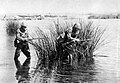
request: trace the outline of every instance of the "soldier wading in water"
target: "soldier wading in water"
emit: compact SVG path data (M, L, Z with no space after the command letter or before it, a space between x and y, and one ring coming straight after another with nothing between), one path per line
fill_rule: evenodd
M73 45L76 44L77 41L79 41L79 38L77 38L79 33L79 29L77 24L74 24L74 25L71 30L66 30L68 31L63 32L59 35L57 39L58 39L58 52L59 58L63 60L68 59L66 58L70 55L68 54L72 54L73 50ZM65 35L63 37L60 35Z
M14 42L14 45L16 48L14 59L18 59L19 55L20 57L20 52L22 51L24 55L28 58L30 58L30 52L28 42L28 36L29 38L28 33L26 27L27 29L27 27L23 25L21 25L21 26L17 31L16 38Z

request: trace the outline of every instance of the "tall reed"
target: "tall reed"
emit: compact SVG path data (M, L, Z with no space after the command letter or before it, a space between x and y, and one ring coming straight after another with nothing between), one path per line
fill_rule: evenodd
M73 45L71 51L70 49L70 53L69 51L70 54L72 49L72 64L76 64L78 61L78 59L82 59L81 58L86 60L87 59L91 57L91 59L94 55L94 52L99 49L103 44L104 46L104 41L106 40L102 38L104 33L106 29L104 29L99 26L95 26L92 21L86 23L82 21L79 21L79 26L80 24L79 29L80 33L78 35L78 39L82 40L83 41L85 42L76 43L78 44L75 43L75 45ZM58 44L57 38L60 34L65 32L66 31L70 32L68 31L73 25L73 23L67 23L67 22L63 24L60 24L57 20L57 23L54 22L55 28L55 30L51 29L53 30L50 30L53 35L57 45L57 42Z
M36 30L37 40L36 41L32 41L31 43L34 47L38 58L40 60L44 60L41 62L46 62L43 64L47 64L48 65L50 60L52 59L52 60L56 58L56 44L54 40L53 41L52 37L49 36L51 35L49 35L44 32L39 28Z
M79 25L80 25L79 29L80 33L78 35L78 39L82 40L84 42L77 42L77 43L75 42L70 51L69 49L68 52L69 53L73 56L72 57L68 56L70 57L72 62L70 63L73 65L78 66L76 65L79 60L80 59L87 60L85 59L92 58L93 56L95 51L104 44L104 39L102 38L105 31L106 30L99 27L101 26L94 26L93 22L90 22L92 21L86 23L81 21L79 21ZM65 33L64 32L69 30L69 28L73 26L73 23L66 23L68 22L61 24L60 25L59 21L56 22L54 22L54 26L50 27L48 27L50 31L50 34L49 35L45 34L42 30L38 28L37 32L36 30L36 34L38 38L38 40L34 42L32 42L32 43L35 48L38 58L44 60L48 65L49 63L49 61L55 59L53 58L58 58L63 56L57 56L59 55L57 50L58 50L60 46L58 44L59 40L58 42L58 37L61 33ZM62 50L64 50L63 48Z
M86 43L87 49L86 51L88 52L86 52L87 54L92 56L93 55L93 51L94 52L100 47L104 44L105 39L102 38L104 33L106 30L107 29L103 29L99 26L94 26L93 22L91 21L87 23L83 22L79 22L80 26L80 30L81 28L79 35L79 39L82 40L88 40L89 38L90 41L83 43L83 48Z

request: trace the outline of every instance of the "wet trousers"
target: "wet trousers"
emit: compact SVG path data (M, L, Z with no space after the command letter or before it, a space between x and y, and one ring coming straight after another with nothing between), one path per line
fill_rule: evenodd
M28 43L24 44L18 44L18 46L16 48L14 59L18 59L19 55L20 57L20 52L22 51L24 55L28 58L30 58L30 54L29 47Z

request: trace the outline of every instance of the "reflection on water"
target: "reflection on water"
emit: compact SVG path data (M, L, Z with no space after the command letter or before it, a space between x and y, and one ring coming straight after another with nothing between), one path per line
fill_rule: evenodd
M91 62L89 63L85 62L87 63L84 63L84 65L79 65L78 68L74 69L71 65L67 64L62 64L62 68L58 68L56 77L56 81L62 83L60 82L64 83L68 82L69 83L76 83L91 82L92 83L97 81L97 80L94 75L96 75L95 69L95 65L93 60L92 64Z
M43 65L41 61L39 61L34 72L34 83L85 83L83 82L90 83L95 83L97 82L97 78L95 76L97 73L95 67L94 60L91 62L87 62L83 64L85 65L79 65L78 68L75 68L69 64L65 62L62 62L62 63L58 65L58 62L57 62L52 65L50 64L51 67L49 67L49 65L45 67L44 64Z
M17 69L16 74L16 78L18 81L18 83L28 82L26 83L28 83L30 79L29 75L30 63L30 59L28 59L30 58L26 59L24 63L21 65L20 61L18 59L14 60L15 62L16 67Z

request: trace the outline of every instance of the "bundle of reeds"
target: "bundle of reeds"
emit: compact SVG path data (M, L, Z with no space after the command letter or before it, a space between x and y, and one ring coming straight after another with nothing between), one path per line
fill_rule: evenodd
M82 42L74 42L76 43L72 44L72 47L70 51L68 50L68 54L69 52L70 54L69 57L72 62L71 62L74 66L81 58L84 59L91 58L93 57L93 53L101 46L102 46L102 45L104 41L104 39L102 39L102 37L105 31L105 29L101 29L98 25L97 27L93 25L93 22L89 22L87 23L83 22L79 22L80 26L79 29L80 33L78 35L78 39L84 41ZM70 23L72 24L66 22L66 23L61 25L59 22L55 23L54 21L54 27L49 28L50 30L50 35L45 34L41 29L38 29L36 33L38 37L38 41L34 42L31 43L34 45L37 55L39 59L45 59L46 63L48 60L48 62L54 58L60 59L58 58L63 57L59 54L58 49L61 47L58 44L58 38L60 34L65 32L66 31L70 29L68 28L73 26L73 23ZM62 50L64 50L63 48Z
M10 20L6 22L6 32L10 35L15 35L17 30L19 27L19 22L18 21L14 21Z
M42 31L39 27L36 31L37 39L36 41L32 41L31 44L34 46L38 59L41 59L45 61L42 61L46 63L44 64L49 64L49 62L51 59L55 59L56 55L56 46L55 41L51 38L53 37L49 37L51 36L49 35L44 32L43 33L43 29Z
M102 37L105 31L105 29L103 29L99 26L94 26L92 21L91 23L91 21L86 23L81 21L79 21L79 26L80 24L79 31L80 31L78 37L78 39L83 41L85 42L76 43L78 44L74 43L77 45L73 45L72 51L73 53L72 59L75 59L71 61L75 62L73 63L78 62L78 57L79 59L81 58L83 59L92 58L94 54L93 54L97 49L103 45L104 45L104 40L106 39L102 39ZM69 24L71 23L66 23L63 25L62 25L58 22L53 24L55 24L55 28L54 32L52 28L52 30L50 30L53 35L54 38L56 42L56 44L58 43L57 38L60 34L65 32L65 31L69 30L69 28L73 26L73 23ZM71 53L70 51L69 53Z
M82 22L78 22L80 23L80 28L79 39L82 40L91 40L89 41L85 41L82 45L82 47L86 47L85 51L84 49L83 52L84 50L84 55L91 56L93 56L93 52L95 52L98 48L104 44L104 40L106 39L102 39L102 37L105 31L105 29L103 29L99 26L95 26L94 27L93 22L89 21L91 22L86 23ZM78 50L81 51L81 49Z

